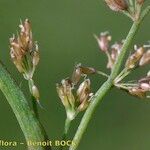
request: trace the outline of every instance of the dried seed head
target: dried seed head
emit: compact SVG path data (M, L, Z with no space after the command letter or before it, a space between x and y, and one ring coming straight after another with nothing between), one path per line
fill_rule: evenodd
M34 73L35 67L38 64L39 60L39 56L38 47L37 43L33 44L32 33L31 29L31 25L28 19L27 18L23 24L22 22L20 26L19 24L20 30L20 34L19 32L18 37L12 36L14 37L10 38L10 56L13 62L17 68L19 72L23 73L24 76L26 80L32 79Z
M120 42L117 42L111 46L111 49L110 56L106 56L108 57L107 69L108 68L112 69L117 59L117 58L119 55L121 51L123 43L123 40L122 42L118 43ZM109 55L109 54L110 53L106 54Z
M80 67L82 74L83 74L87 75L96 73L96 70L94 68L90 67L86 67L80 66Z
M137 64L143 55L144 53L144 49L145 48L141 47L139 48L134 52L136 53L134 53L130 56L129 57L126 62L126 65L125 65L127 69L133 69Z
M81 103L86 99L89 97L90 91L90 81L91 80L87 79L82 82L77 90L77 95L79 99L79 100Z
M129 91L130 94L137 97L141 98L145 98L146 96L146 91L137 87L133 87L135 88L131 88Z
M102 33L101 33L99 37L95 35L95 37L98 43L100 50L104 51L104 52L108 51L109 47L109 42L111 41L111 37L108 32L104 32Z
M75 115L76 114L81 111L85 110L88 106L89 105L91 96L92 96L90 88L90 80L88 79L84 79L84 80L80 85L80 86L76 88L73 84L71 80L67 79L63 79L60 85L58 84L56 85L57 91L58 94L62 102L65 107L67 115L70 119L74 119ZM77 89L76 91L74 90Z
M141 59L140 58L139 66L143 66L147 64L150 64L150 49L146 51L143 55Z
M105 0L106 3L109 7L111 9L114 11L124 11L128 9L128 5L126 1L127 0Z
M57 91L58 94L62 102L66 109L67 109L72 105L73 107L74 103L74 97L72 93L72 85L69 79L65 79L63 80L62 80L60 85L58 84L56 85Z
M87 75L96 73L96 70L94 68L90 67L85 67L80 64L77 64L75 67L74 72L73 70L72 81L75 86L77 83L78 83L82 76L86 76Z
M123 44L123 42L119 42L121 43L116 43L111 46L111 57L114 62L115 62L121 51Z
M75 86L80 80L82 75L82 73L81 68L77 66L81 65L80 64L76 66L75 67L75 68L72 75L72 81Z

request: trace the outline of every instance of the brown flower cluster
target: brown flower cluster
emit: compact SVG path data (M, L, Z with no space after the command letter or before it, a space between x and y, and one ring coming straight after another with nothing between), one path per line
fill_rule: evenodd
M118 87L125 90L132 95L136 96L140 98L144 98L149 97L148 95L150 91L150 72L148 72L146 77L143 78L138 80L138 81L131 82L131 81L123 83L122 80L134 70L138 68L140 68L145 65L150 64L150 51L149 47L150 46L146 47L144 45L140 47L135 46L134 49L134 53L129 56L126 62L125 67L122 71L116 78L114 82L116 87Z
M141 9L145 1L146 0L105 0L106 3L111 10L119 12L124 12L124 14L125 14L133 20L135 20L139 19L140 13L141 13Z
M145 65L150 64L150 49L143 48L145 47L143 46L144 47L139 47L139 49L136 45L134 49L135 51L133 54L129 56L126 62L126 66L124 66L128 69L132 69L136 67L144 66Z
M110 8L111 9L114 11L121 11L129 9L128 8L128 4L126 0L105 0L106 3Z
M105 53L108 59L107 68L108 68L112 69L116 61L119 54L120 54L123 43L123 41L121 42L117 42L112 45L110 45L111 39L111 37L108 32L102 32L104 33L100 33L100 36L96 36L95 34L95 37L98 43L100 50Z
M33 42L32 36L31 25L28 19L26 19L24 23L21 23L20 28L20 34L18 34L18 37L12 36L14 37L10 38L10 55L13 62L17 68L19 72L23 73L24 77L28 80L28 79L32 79L35 69L39 61L39 49L37 43L38 42Z
M62 80L61 83L62 84L56 84L57 91L60 98L66 110L67 118L70 118L68 119L73 120L77 114L81 111L83 111L87 108L91 101L91 96L92 98L93 94L91 91L91 84L90 79L86 77L87 75L95 73L95 70L92 68L88 67L84 67L79 64L75 68L72 77L72 79L67 78ZM83 81L80 80L83 78Z
M133 95L134 96L136 96L140 98L149 98L150 96L150 95L147 94L150 94L150 77L148 74L147 76L139 80L138 79L137 85L136 83L133 87L129 87L129 93Z
M39 91L37 87L36 87L32 78L36 68L39 62L39 50L37 42L33 42L31 27L31 25L28 19L27 18L24 22L19 25L20 29L20 33L15 38L14 34L12 38L10 38L10 55L13 62L20 73L22 73L25 79L28 80L29 84L29 88L32 95L37 101L38 103L39 101Z

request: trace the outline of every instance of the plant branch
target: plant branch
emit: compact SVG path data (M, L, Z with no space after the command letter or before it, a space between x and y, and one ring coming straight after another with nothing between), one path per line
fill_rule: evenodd
M0 88L3 93L4 94L14 113L23 132L26 140L26 142L32 141L33 142L41 142L45 140L46 140L46 135L43 128L40 123L37 119L34 113L30 108L26 99L24 95L20 89L16 84L14 80L13 80L8 72L2 64L0 62ZM28 145L28 150L50 150L51 148L49 146L47 147L38 146Z
M32 106L34 112L37 118L38 120L39 118L39 117L37 105L37 101L33 95L32 94L32 86L34 85L34 81L31 79L32 80L28 80L29 89L31 94Z
M85 113L83 117L75 135L73 139L74 144L70 146L69 150L76 150L86 129L91 118L96 108L100 102L102 102L104 96L106 95L113 85L114 80L117 76L119 72L125 56L131 43L133 40L136 33L137 32L140 25L145 16L147 15L150 10L150 6L143 11L143 12L140 19L134 22L127 36L122 48L120 55L119 55L117 60L112 70L112 72L109 78L108 79L101 87L96 93L91 103Z
M63 135L62 136L62 140L65 141L67 137L67 136L71 123L72 120L68 119L70 118L66 118L64 129ZM63 150L64 147L61 145L60 148L60 150Z

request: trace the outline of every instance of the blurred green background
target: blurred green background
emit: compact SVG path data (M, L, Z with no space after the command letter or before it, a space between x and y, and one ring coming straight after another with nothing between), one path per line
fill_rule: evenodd
M29 18L32 24L34 39L38 41L40 48L40 54L41 60L35 75L35 80L41 92L41 102L46 110L39 109L41 120L51 140L59 139L62 133L65 117L65 111L57 95L55 87L55 83L59 82L64 78L70 76L72 72L75 63L81 63L87 66L91 66L104 71L105 72L109 72L105 67L106 63L106 59L103 54L99 51L97 44L92 34L108 30L113 36L113 41L124 39L131 25L131 21L127 18L108 9L101 0L41 0L0 0L0 58L5 64L23 90L30 102L27 85L12 63L9 56L9 39L13 33L16 33L21 19ZM142 100L132 97L121 91L114 89L106 96L101 104L97 109L90 123L79 147L79 150L150 150L150 101ZM0 139L7 140L24 141L24 137L13 113L5 98L1 92L0 94ZM150 14L146 19L136 37L135 43L141 44L150 39L149 31L150 23ZM95 76L96 77L91 76L93 91L96 91L105 80L103 77ZM70 137L72 137L77 127L82 116L82 113L73 123L71 129ZM130 78L134 79L145 74L148 67L137 72ZM22 146L15 148L15 150L25 150L26 148ZM0 147L0 149L12 149L14 148L4 148Z

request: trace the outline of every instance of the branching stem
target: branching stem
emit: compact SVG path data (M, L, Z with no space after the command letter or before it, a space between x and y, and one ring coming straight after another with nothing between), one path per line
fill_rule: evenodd
M112 72L108 79L100 88L96 93L91 103L85 113L82 119L75 135L73 139L73 141L75 144L70 146L69 150L76 150L79 144L86 129L90 120L91 120L93 114L96 108L101 101L102 103L103 98L109 91L113 85L114 80L117 76L118 75L125 56L128 49L133 40L135 35L138 30L141 23L145 16L149 13L150 9L150 6L148 6L143 12L140 19L135 21L134 22L127 36L122 48L120 55L119 55L117 60L112 70Z
M4 94L14 113L23 132L26 140L26 142L32 141L33 142L41 142L47 140L47 138L46 133L45 133L43 128L40 123L37 119L34 113L30 108L26 99L24 95L20 89L16 84L14 80L13 80L8 72L2 64L0 62L0 88L3 93ZM48 150L52 149L48 146L46 147L41 146L28 145L28 150Z

